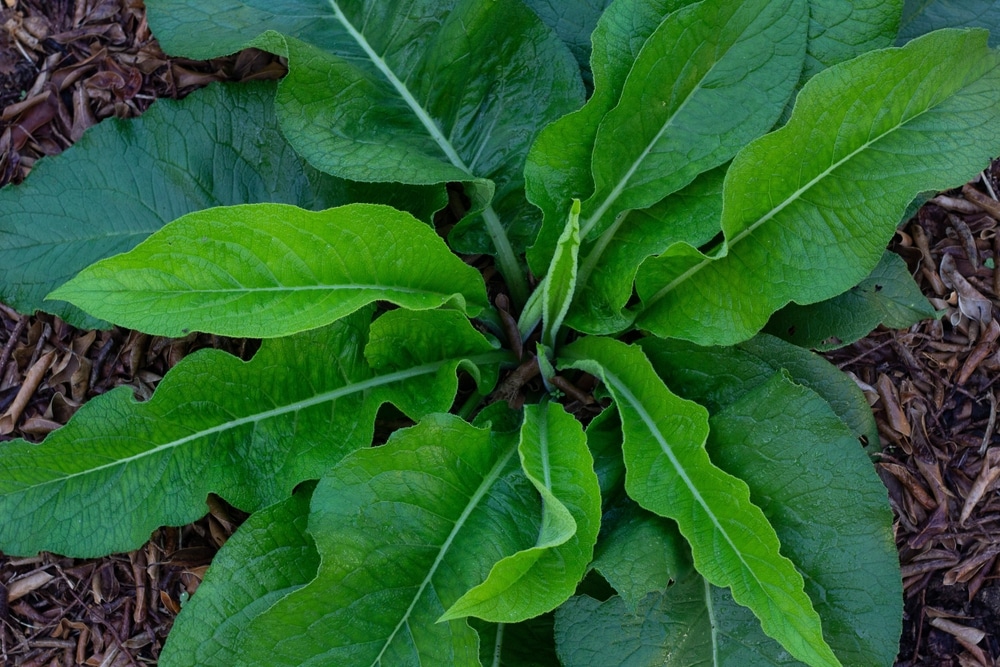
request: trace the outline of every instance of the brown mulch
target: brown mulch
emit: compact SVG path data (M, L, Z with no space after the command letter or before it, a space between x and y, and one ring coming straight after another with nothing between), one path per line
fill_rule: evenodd
M924 206L896 237L892 247L906 259L928 297L946 313L941 320L921 323L906 331L877 330L861 341L826 356L858 380L873 404L884 450L876 464L893 504L905 589L905 623L897 666L993 666L1000 655L1000 438L997 410L1000 399L1000 325L993 311L1000 301L1000 227L1000 162L981 178ZM266 54L251 52L207 62L165 57L150 34L140 0L0 0L0 185L22 180L38 158L62 151L101 118L138 116L158 97L179 97L213 81L280 77L283 64ZM210 514L188 527L159 529L139 551L80 561L46 554L32 558L0 557L0 667L83 665L107 667L154 664L180 604L195 590L214 553L245 517L216 498L209 498ZM23 317L0 304L0 439L22 437L35 441L66 421L85 400L124 383L146 399L164 373L186 354L203 347L219 347L248 359L254 344L195 334L176 341L120 330L81 332L50 316Z

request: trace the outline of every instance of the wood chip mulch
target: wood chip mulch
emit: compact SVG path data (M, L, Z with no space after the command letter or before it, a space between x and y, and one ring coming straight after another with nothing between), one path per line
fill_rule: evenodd
M876 465L893 505L906 596L905 621L897 667L992 667L1000 656L1000 424L1000 325L996 314L1000 298L1000 162L964 188L937 196L897 233L892 247L906 259L926 294L945 316L902 331L877 330L863 340L826 356L857 379L872 403L884 447ZM62 151L103 117L136 117L158 97L179 97L212 81L276 78L285 73L281 61L255 51L207 62L165 57L150 34L140 0L0 0L0 185L23 180L36 160ZM76 560L45 554L30 558L0 557L0 667L67 666L117 667L154 664L180 604L195 590L214 553L245 517L213 496L207 517L187 527L158 529L142 549L97 559ZM21 437L35 441L65 422L85 400L122 384L130 386L139 398L147 398L163 374L185 355L201 347L220 347L248 359L255 344L196 334L180 340L156 338L124 330L79 331L50 316L22 316L0 304L0 440Z

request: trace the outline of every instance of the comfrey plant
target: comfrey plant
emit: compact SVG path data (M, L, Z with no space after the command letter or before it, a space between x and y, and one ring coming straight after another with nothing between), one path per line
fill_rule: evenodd
M202 59L254 46L286 57L289 73L278 85L214 86L179 102L160 101L138 121L102 123L62 156L44 160L24 185L0 192L0 297L26 313L41 308L83 327L109 322L167 337L198 331L265 340L248 363L216 350L194 353L168 372L150 400L138 403L124 387L92 400L40 445L14 441L0 445L0 549L13 555L48 550L81 558L136 548L157 525L182 525L202 515L209 492L253 514L225 546L178 618L161 657L162 665L889 665L900 633L901 586L887 497L869 462L879 434L856 385L812 352L760 331L787 332L805 311L811 328L836 327L850 289L866 280L893 287L854 301L871 327L883 305L897 327L931 315L899 259L882 252L902 214L918 194L963 183L1000 151L1000 58L983 30L940 30L895 47L902 2L811 0L362 0L147 0L150 24L168 52ZM451 184L460 184L467 206L449 231L431 226ZM380 414L413 422L372 447ZM493 254L488 280L462 256ZM916 10L907 29L932 18Z

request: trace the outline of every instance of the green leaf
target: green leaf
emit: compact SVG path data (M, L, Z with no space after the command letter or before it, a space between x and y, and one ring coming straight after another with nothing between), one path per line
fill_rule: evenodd
M631 610L635 610L641 599L651 592L664 590L672 582L691 569L689 551L674 522L644 510L624 494L602 515L602 530L591 567L601 574L623 599Z
M218 552L196 593L185 605L173 624L159 659L161 667L229 667L236 656L247 623L279 599L306 584L314 578L319 564L319 557L312 539L305 531L312 485L289 498L252 514Z
M825 636L845 665L892 665L898 646L902 600L897 551L893 542L892 517L885 502L886 492L864 453L818 395L778 375L711 419L709 451L722 468L745 479L779 536L783 551L793 556L805 575L805 586L823 620ZM566 667L602 664L679 667L691 665L775 667L800 663L764 634L750 610L736 604L727 590L709 585L700 575L686 576L663 592L648 595L633 612L624 599L615 596L603 603L581 596L570 600L556 612L557 649Z
M734 599L752 609L768 635L777 638L790 654L812 665L840 665L823 638L819 618L803 589L803 579L790 560L779 554L779 540L761 510L751 503L749 490L744 482L727 474L712 464L704 447L708 429L708 414L702 407L673 395L663 384L640 349L609 339L583 338L563 349L564 366L582 369L604 380L622 416L627 493L644 507L660 515L674 519L691 546L695 568L714 585L732 587Z
M997 0L905 0L897 43L901 44L927 33L943 28L980 27L991 31L990 46L996 46L1000 41L1000 5Z
M540 511L536 493L517 465L515 437L477 429L450 415L433 415L412 428L396 432L383 447L359 451L344 460L321 480L313 496L309 526L322 560L315 580L278 602L249 625L239 665L388 665L409 664L479 666L479 637L464 619L435 622L468 589L484 580L495 562L532 544L538 535Z
M733 344L750 337L763 327L771 313L792 300L804 305L833 297L861 281L876 265L902 211L917 192L942 188L973 176L1000 147L1000 55L987 49L985 31L942 31L914 41L901 49L885 49L821 71L803 88L790 121L783 128L750 144L737 156L727 173L722 224L728 253L718 259L708 258L681 243L643 265L635 282L644 307L635 324L663 337L678 337L702 344Z
M149 23L167 51L201 58L255 45L289 58L289 73L279 87L278 104L282 130L296 150L319 169L348 179L418 183L466 182L476 215L459 224L452 233L452 243L462 251L498 253L501 268L518 302L528 295L515 254L534 238L538 222L524 200L522 172L528 148L541 127L583 103L583 88L575 61L565 46L520 1L506 0L484 3L477 0L332 0L324 3L299 0L241 0L208 10L193 0L157 0L149 3Z
M481 275L454 255L432 229L409 215L386 206L355 204L315 213L284 205L259 204L219 208L192 213L173 222L128 253L94 264L51 295L123 326L162 336L181 336L193 330L239 337L275 337L325 325L379 299L416 310L449 305L474 315L488 305Z
M376 375L362 356L372 310L366 309L331 326L292 337L267 340L252 361L246 363L219 351L203 351L186 358L166 375L149 401L137 404L123 387L87 402L64 427L52 433L40 446L18 441L0 444L0 513L9 519L0 524L0 551L11 554L33 554L42 549L81 558L137 548L157 526L188 524L205 512L205 496L212 491L243 510L252 511L286 497L296 483L319 476L349 452L370 445L378 406L389 400L413 419L449 408L457 391L456 367L466 364L493 365L509 357L482 338L475 354L442 355L434 340L445 326L456 326L450 319L423 327L412 326L403 338L391 327L392 343L414 359L411 366ZM372 324L372 345L385 347L382 319ZM42 522L52 529L37 531Z
M681 396L705 406L713 415L769 380L779 371L786 371L794 381L811 389L821 395L855 436L871 445L879 445L878 431L869 405L857 385L846 375L819 355L766 334L761 334L752 339L733 347L701 347L685 341L645 338L638 343L660 376L668 386L677 387Z
M591 57L594 85L593 95L582 108L559 119L543 129L528 154L524 172L528 199L543 211L543 224L535 243L528 251L528 264L536 274L543 275L547 268L564 225L565 213L573 198L585 199L593 193L591 162L596 134L601 120L617 103L629 72L643 45L667 15L679 8L692 4L695 0L616 0L609 5L602 15L592 35L593 50Z
M362 186L326 176L304 163L278 131L272 99L276 89L273 83L219 84L196 91L181 101L161 99L139 118L131 120L110 119L87 131L77 143L62 154L39 161L24 184L0 189L0 300L25 314L44 309L83 329L103 324L64 302L42 302L47 294L95 261L128 250L168 222L187 213L214 206L262 202L286 203L317 210L358 200L402 205L415 200L432 209L413 212L429 222L431 213L442 206L443 191L432 194L428 189Z
M607 505L623 484L625 473L625 467L622 455L622 435L621 422L617 411L613 406L607 408L595 417L588 426L586 431L588 447L594 460L595 471L599 481L603 505Z
M556 348L556 339L573 297L577 279L578 261L578 254L580 242L580 228L579 224L580 208L580 200L574 200L563 232L559 239L552 261L542 287L542 344L552 349Z
M617 333L629 328L635 316L623 309L633 294L633 284L638 267L648 257L661 253L675 243L684 242L697 246L707 243L721 231L722 189L727 166L722 166L700 174L694 181L650 208L623 213L615 231L603 235L598 241L587 246L587 254L580 268L576 295L567 317L567 324L579 331L597 334Z
M589 68L591 49L591 36L601 15L611 0L524 0L526 4L533 10L546 25L550 27L569 48L587 77L592 77Z
M855 0L849 3L838 0L809 0L810 14L809 41L803 74L803 82L823 69L870 51L892 45L898 29L903 0Z
M726 664L714 658L712 643L717 631L702 597L707 584L697 574L688 576L663 593L652 593L642 600L637 609L632 609L622 597L614 596L603 602L584 595L574 597L557 611L555 631L557 652L564 667L590 667L594 665L616 665L622 667L686 667L690 665L708 665L715 667Z
M518 449L524 473L541 495L543 511L540 530L535 546L507 557L496 564L485 581L466 593L450 607L440 620L450 620L467 616L475 616L489 621L508 623L524 620L552 610L571 596L590 563L601 520L599 486L581 424L557 403L526 406Z
M748 482L752 500L762 508L781 538L782 552L794 561L805 575L806 589L823 621L824 635L844 665L887 665L893 662L901 629L902 591L897 550L893 538L893 518L884 488L863 449L819 395L779 374L712 418L708 450L720 467ZM742 664L767 664L747 655ZM776 645L771 654L781 655Z
M763 330L797 345L823 351L835 349L854 342L865 336L880 324L897 329L903 329L923 320L936 317L937 313L914 281L904 261L896 254L886 251L870 275L850 290L829 300L805 306L790 304L773 315Z

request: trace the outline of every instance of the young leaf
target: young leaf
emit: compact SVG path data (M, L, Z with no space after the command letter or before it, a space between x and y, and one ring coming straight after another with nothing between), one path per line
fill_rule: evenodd
M647 40L629 74L616 107L603 117L596 135L592 163L595 191L583 204L581 235L590 240L607 230L622 211L649 207L692 181L697 174L726 162L750 140L767 131L779 116L797 82L804 58L809 11L805 0L752 0L736 3L726 0L705 0L670 15Z
M241 0L208 12L192 0L158 0L149 2L149 22L167 51L197 57L217 56L252 45L289 58L289 73L279 87L278 104L282 130L297 151L319 169L348 179L416 183L466 182L480 219L468 218L452 231L452 243L465 252L494 252L518 302L528 296L515 253L533 239L537 225L524 201L522 173L525 156L534 137L545 124L578 107L584 97L576 63L566 47L520 1L434 0L399 1L333 0L304 8L295 0Z
M941 188L976 173L1000 147L1000 55L987 49L985 31L942 31L911 42L905 47L874 52L820 72L803 88L790 121L781 129L750 144L736 157L727 174L722 224L728 253L718 259L708 258L681 243L641 267L636 283L644 308L636 325L664 337L678 337L702 344L731 344L747 339L763 327L771 313L792 300L805 305L835 296L861 281L876 264L901 212L917 192Z
M393 345L409 350L412 366L375 376L362 354L372 310L366 309L330 326L293 337L267 340L252 361L246 363L219 351L205 351L189 356L170 371L147 403L135 403L127 389L118 389L86 403L66 426L52 433L40 446L17 441L0 444L0 511L8 520L0 523L0 550L12 554L33 554L42 549L81 558L132 549L146 541L151 531L161 525L184 525L204 513L204 498L212 491L240 508L251 511L282 499L300 481L317 477L351 451L371 444L376 411L387 400L415 419L430 411L448 410L457 390L456 367L467 362L488 366L509 357L482 338L477 354L442 355L434 341L441 326L411 327L406 337L393 336ZM379 319L372 326L372 339L381 339ZM42 521L53 529L41 532L34 528Z
M767 381L777 372L785 370L796 383L807 387L821 395L856 437L877 446L879 440L877 427L869 405L855 382L819 355L766 334L761 334L734 347L701 347L685 341L645 338L638 343L666 385L678 388L682 397L705 406L711 414L717 413Z
M583 430L578 421L557 403L526 406L518 450L525 474L541 495L543 511L541 528L536 545L497 562L485 581L466 593L447 610L441 621L472 616L495 622L509 623L524 620L552 610L571 596L590 562L600 525L600 491Z
M356 452L324 476L314 493L309 526L322 560L315 580L281 600L249 625L239 665L386 665L409 664L478 666L479 638L464 619L435 622L461 595L484 579L495 562L532 544L538 535L540 514L536 492L522 475L516 459L517 437L480 430L451 415L433 415L412 428L396 432L383 447Z
M279 599L306 584L314 578L319 564L319 557L312 539L305 531L312 490L310 486L287 499L252 514L218 552L196 593L185 605L172 626L158 663L162 667L229 667L236 655L247 623Z
M317 172L296 155L276 127L273 83L208 86L179 101L161 99L137 120L110 119L88 130L80 140L61 155L40 161L24 184L0 189L0 300L25 314L44 309L79 327L89 328L100 323L67 303L43 302L45 296L93 262L129 249L173 219L206 207L261 202L288 203L315 210L346 203L355 195L350 184Z
M580 231L579 223L580 207L580 200L574 200L563 232L558 241L555 253L542 287L542 344L553 350L556 346L556 338L574 295L577 278Z
M543 128L528 154L524 172L527 198L543 212L543 223L537 239L527 254L529 265L537 275L543 275L551 260L557 240L563 228L566 210L573 198L584 199L593 193L593 181L590 168L595 138L601 120L617 103L628 74L644 43L668 14L682 7L692 4L695 0L617 0L609 5L602 15L592 35L593 49L591 59L594 84L593 94L582 108L559 119Z
M489 305L481 275L454 255L432 229L409 215L386 206L355 204L315 213L289 206L260 204L217 208L189 214L168 225L128 253L94 264L50 296L69 301L97 316L127 327L162 336L181 336L193 330L232 336L271 337L286 335L327 324L379 299L416 310L451 305L473 316Z
M995 0L906 0L904 4L897 43L901 45L912 39L941 28L979 27L990 30L990 46L996 46L1000 41L1000 4Z
M563 366L582 369L604 380L622 417L627 491L641 506L675 520L691 546L695 568L714 585L731 587L735 600L751 608L760 620L765 632L779 641L791 655L813 665L840 665L824 640L818 616L803 589L803 579L790 560L780 554L778 538L762 512L750 500L750 493L745 483L713 466L704 448L709 418L703 407L676 397L665 387L640 349L609 339L591 337L578 340L563 350Z
M850 290L829 300L805 306L790 304L774 314L765 327L765 331L797 345L822 351L843 347L865 336L880 324L897 329L903 329L923 320L934 318L937 313L914 281L904 261L894 253L886 251L870 275Z

